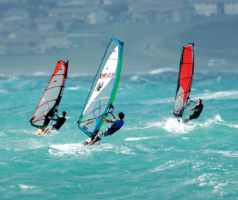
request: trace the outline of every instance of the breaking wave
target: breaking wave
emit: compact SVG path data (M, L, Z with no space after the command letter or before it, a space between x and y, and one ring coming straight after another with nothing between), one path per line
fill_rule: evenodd
M210 92L206 92L202 94L196 96L193 98L200 98L208 100L215 99L238 99L238 91L236 90L232 90L230 91L226 91Z
M37 77L44 76L49 76L49 74L45 72L42 72L38 71L40 72L36 72L31 75Z
M78 86L74 86L70 87L66 87L67 90L72 90L73 91L80 90L80 87Z
M174 72L178 71L172 68L166 67L168 68L160 68L152 70L148 73L151 75L156 75L161 74L167 72Z
M124 142L125 141L134 141L147 140L154 139L152 140L160 138L157 136L151 136L149 137L135 137L125 138Z

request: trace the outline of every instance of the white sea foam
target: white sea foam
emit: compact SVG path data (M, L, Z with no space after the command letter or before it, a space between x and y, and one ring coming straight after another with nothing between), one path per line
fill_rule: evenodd
M220 155L224 157L237 158L238 158L238 151L221 150L214 150L208 149L203 152L206 154L216 154Z
M131 76L130 80L133 81L139 81L144 82L148 82L150 81L142 76L138 75L134 75L132 76Z
M187 123L182 123L184 122L179 121L175 118L172 117L167 119L163 121L156 121L147 123L145 127L143 127L144 129L149 128L156 128L156 127L164 129L169 132L171 133L178 134L184 134L190 132L196 128L201 127L207 127L215 123L220 124L224 124L224 121L219 114L217 115L216 115L212 118L207 120L207 121L201 123L199 122L191 121Z
M35 77L42 76L49 76L49 74L45 72L38 71L38 72L33 73L32 76L37 76Z
M187 124L180 122L175 118L170 118L164 123L163 128L169 132L174 133L187 133L191 131L195 128L196 125L194 124L187 123Z
M136 141L145 140L149 140L154 139L152 140L160 138L157 136L151 136L149 137L135 137L125 138L124 142L125 141Z
M156 149L149 148L143 145L136 145L135 148L141 151L148 153L152 153L153 151L153 153L157 151L157 149L155 150Z
M120 146L109 144L103 144L90 146L86 146L80 143L75 143L77 144L59 144L51 145L49 151L49 153L56 156L73 155L88 156L92 154L94 152L104 152L111 151L115 153L126 154L134 154L131 149L125 146Z
M188 185L192 185L196 184L201 187L211 187L212 189L212 193L215 193L221 196L225 195L224 194L224 189L228 184L230 182L226 181L219 181L218 177L215 174L211 173L204 173L196 178L189 180L188 180L183 184Z
M228 127L234 128L238 129L238 125L236 124L227 124Z
M147 129L147 127L144 127L140 126L142 127L138 126L135 126L131 127L125 127L124 130L131 131L136 130L140 130Z
M78 143L74 144L59 144L51 145L49 151L49 153L56 156L71 155L80 155L84 156L85 155L89 155L90 153L90 148L88 148L82 144L81 143Z
M208 100L215 99L237 99L238 97L238 91L236 90L231 90L229 91L224 91L210 92L206 92L204 93L193 97L194 99L198 99L199 98Z
M189 163L191 161L185 160L170 161L172 160L168 161L161 165L149 171L153 172L153 173L167 170L178 167L179 166Z
M9 129L8 132L11 133L17 133L30 134L34 134L36 133L29 129Z
M72 87L74 86L70 87L66 87L67 90L70 90L75 91L81 89L79 88L81 87L77 86Z
M132 76L130 79L133 81L135 81L139 80L139 76L137 75Z
M21 190L25 192L34 188L34 186L30 185L20 184L19 187Z
M218 124L223 125L230 126L230 125L225 122L218 113L217 115L216 114L213 118L206 120L208 121L200 122L194 121L190 121L187 123L183 123L182 121L178 121L176 118L172 117L166 119L161 121L151 121L147 123L143 126L140 126L128 127L124 129L131 131L132 130L139 130L155 128L161 128L171 133L176 134L185 134L189 132L190 132L196 128L203 127L208 127L212 125L213 124ZM127 138L124 140L128 141L139 140L143 140L143 136L142 138ZM237 128L236 125L231 125L234 126Z
M230 122L228 122L222 119L220 115L216 115L214 118L215 121L219 124L232 128L236 128L237 130L238 126L238 125ZM208 122L212 123L211 120L208 120Z
M167 67L165 68L160 68L152 70L148 73L151 75L156 75L161 74L167 72L175 72L176 70L172 68Z

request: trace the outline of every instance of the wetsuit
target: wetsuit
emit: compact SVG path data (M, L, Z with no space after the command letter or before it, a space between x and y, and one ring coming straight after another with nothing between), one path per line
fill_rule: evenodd
M118 120L111 120L113 121L111 126L104 131L99 133L98 132L98 137L101 138L106 136L111 135L117 131L124 125L124 121L120 119Z
M190 120L195 119L199 117L203 109L203 104L198 104L200 105L196 105L194 108L194 113L191 115L189 117Z
M52 119L57 122L52 126L53 128L54 129L59 130L64 123L65 123L66 119L65 117L58 117L57 115L57 119Z

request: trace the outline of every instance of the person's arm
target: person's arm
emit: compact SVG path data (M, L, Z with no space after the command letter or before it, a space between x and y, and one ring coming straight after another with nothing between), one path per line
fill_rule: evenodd
M113 123L113 121L106 118L102 118L102 120L109 123Z
M113 119L117 119L116 118L113 113L114 109L114 106L112 104L109 106L109 110L108 113L110 113L113 118Z
M190 110L195 111L197 111L199 107L197 104L196 106L190 109Z
M115 118L116 120L116 118L113 113L114 112L110 112L110 113L114 120Z
M47 117L50 119L54 121L57 121L59 118L59 116L57 115L53 117ZM55 119L55 117L56 117L56 118Z
M190 99L190 103L191 102L195 104L197 104L197 102L193 100Z
M59 114L55 114L54 117L51 118L56 121L60 118L58 115Z

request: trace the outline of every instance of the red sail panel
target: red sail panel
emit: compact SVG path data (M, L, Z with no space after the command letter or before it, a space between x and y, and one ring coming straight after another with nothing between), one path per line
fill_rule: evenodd
M177 90L176 93L175 102L173 114L177 117L182 117L182 116L188 100L192 85L193 76L194 70L194 46L193 44L189 44L184 46L183 47L183 51L181 57L180 70L178 80Z
M31 125L38 128L44 128L49 124L50 120L47 116L53 116L60 102L63 92L63 90L67 76L68 66L68 62L62 61L64 60L59 60L56 65L55 69L46 87L39 103L35 110L35 111L30 121Z

